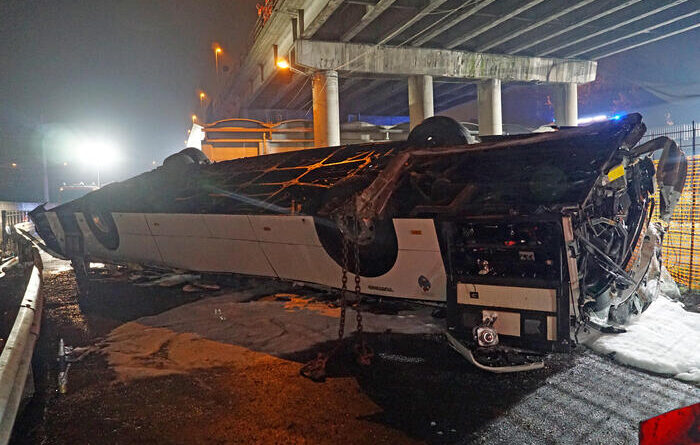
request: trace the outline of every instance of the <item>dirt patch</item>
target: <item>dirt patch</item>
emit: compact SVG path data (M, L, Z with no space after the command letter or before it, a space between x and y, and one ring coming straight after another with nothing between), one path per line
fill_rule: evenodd
M48 277L45 286L47 298L45 328L42 338L43 390L41 401L35 400L15 432L14 443L49 444L100 443L138 444L149 443L337 443L345 439L357 443L411 443L411 439L401 432L366 420L380 412L381 408L363 394L356 380L350 377L337 377L322 385L315 384L299 376L300 363L249 350L239 346L217 342L189 333L182 333L132 322L122 323L117 319L123 312L110 317L109 310L95 311L94 300L88 312L78 299L71 272ZM55 347L58 336L64 338L67 344L78 346L98 342L102 344L101 351L73 364L69 373L68 394L56 394ZM161 310L170 305L154 306L153 301L143 300L143 313ZM102 294L108 309L116 304ZM178 303L190 297L181 296Z
M239 366L202 369L183 375L172 375L140 379L128 383L92 381L54 402L56 408L47 419L47 430L52 432L46 443L68 444L83 443L115 444L272 443L337 443L343 438L350 443L412 443L405 435L386 426L369 424L362 418L377 414L381 409L362 395L354 378L335 379L323 388L327 395L321 397L318 386L299 378L297 363L275 359L271 361L256 361ZM100 357L92 357L83 366L97 371L107 366Z
M98 294L99 282L93 285L89 302L79 300L72 272L48 276L45 284L46 310L38 364L39 394L28 407L14 434L13 442L20 444L118 443L122 444L165 443L337 443L344 440L354 443L410 443L414 440L394 428L368 420L381 413L381 408L364 394L355 378L334 371L333 378L321 386L299 376L300 362L276 357L235 345L218 342L194 334L145 325L134 321L122 323L125 318L158 313L190 300L193 296L164 289L150 290L154 295L135 304L133 294L140 291L129 286L106 286ZM100 343L100 351L72 365L69 373L67 394L56 393L56 351L58 338L64 338L67 345L80 346ZM295 312L305 309L297 308L296 304L288 309Z
M144 299L135 291L119 286L114 287L99 281L92 283L89 301L79 298L73 271L53 272L49 271L44 274L43 294L44 304L41 333L33 360L33 371L36 387L36 394L23 411L15 426L12 443L59 443L53 437L65 429L69 430L83 428L70 422L66 425L57 424L64 418L64 411L73 412L75 408L65 404L68 397L57 394L57 378L58 374L57 355L59 339L63 338L66 345L75 346L87 346L94 343L127 320L162 311L176 305L199 298L188 295L167 295L167 289L161 292L160 298ZM116 379L114 372L108 368L103 358L95 357L72 365L68 378L69 396L78 388L93 388L109 384ZM94 438L81 443L101 443ZM90 415L89 409L85 415Z

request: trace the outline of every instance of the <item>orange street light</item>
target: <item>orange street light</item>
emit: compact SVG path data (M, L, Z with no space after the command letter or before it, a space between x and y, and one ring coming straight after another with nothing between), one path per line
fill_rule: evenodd
M200 107L203 107L204 105L204 101L206 97L206 94L204 92L200 92L199 96L200 100Z
M290 67L290 65L286 58L278 58L276 62L276 66L281 69L289 69Z
M294 73L306 76L309 74L296 68L292 66L291 65L287 58L283 57L278 57L275 62L276 67L282 70L288 70Z
M192 121L194 124L197 120L197 116L194 114L192 114Z
M219 63L219 56L222 52L222 51L221 47L216 47L214 51L215 53L215 62L216 72L217 78L219 73L219 67L218 69Z

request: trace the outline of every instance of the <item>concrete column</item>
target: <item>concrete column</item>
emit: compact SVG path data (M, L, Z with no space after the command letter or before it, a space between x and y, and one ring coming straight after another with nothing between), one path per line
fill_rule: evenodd
M408 77L408 95L410 126L411 130L425 119L434 116L433 89L433 80L432 76L426 75L418 75Z
M479 135L502 135L502 117L501 94L501 79L489 79L478 83L477 88L478 117L479 131Z
M314 143L316 147L335 146L340 145L340 130L339 107L338 82L338 75L336 71L328 70L330 71L318 71L313 75L312 84L313 113L314 135Z
M553 95L553 101L555 116L555 123L560 126L577 126L578 121L577 94L577 83L566 83L554 85L555 92Z

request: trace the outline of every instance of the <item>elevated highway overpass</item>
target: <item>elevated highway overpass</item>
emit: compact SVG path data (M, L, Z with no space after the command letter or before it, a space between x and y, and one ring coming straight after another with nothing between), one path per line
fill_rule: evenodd
M562 125L577 125L577 85L595 80L597 60L697 28L699 8L696 0L470 0L269 0L272 11L267 19L259 21L251 38L251 45L238 70L225 81L208 109L208 122L232 116L244 117L253 110L313 110L315 145L335 145L339 143L339 116L356 113L370 115L410 115L411 127L435 113L477 99L480 133L485 134L502 134L501 90L513 85L534 84L551 84L556 122ZM279 69L275 63L282 58L290 62L293 70Z

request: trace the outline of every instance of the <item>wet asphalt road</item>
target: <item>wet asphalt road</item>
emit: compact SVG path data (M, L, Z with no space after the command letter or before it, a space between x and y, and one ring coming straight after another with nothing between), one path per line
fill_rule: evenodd
M114 383L115 376L101 356L92 356L71 368L69 395L59 396L55 390L55 345L59 336L74 346L90 344L121 323L196 300L201 297L166 288L156 296L128 285L110 286L95 294L89 304L79 304L70 271L46 279L46 316L35 370L39 380L39 394L28 407L16 430L13 443L31 444L46 443L374 443L583 443L636 444L639 421L700 400L700 388L626 367L580 348L568 355L554 355L543 370L509 375L496 375L477 370L448 347L441 335L380 333L368 336L377 356L370 368L356 366L348 352L330 363L327 383L312 383L298 376L300 364L330 346L325 343L262 365L244 364L229 368L211 368L184 375L152 378L128 383Z

